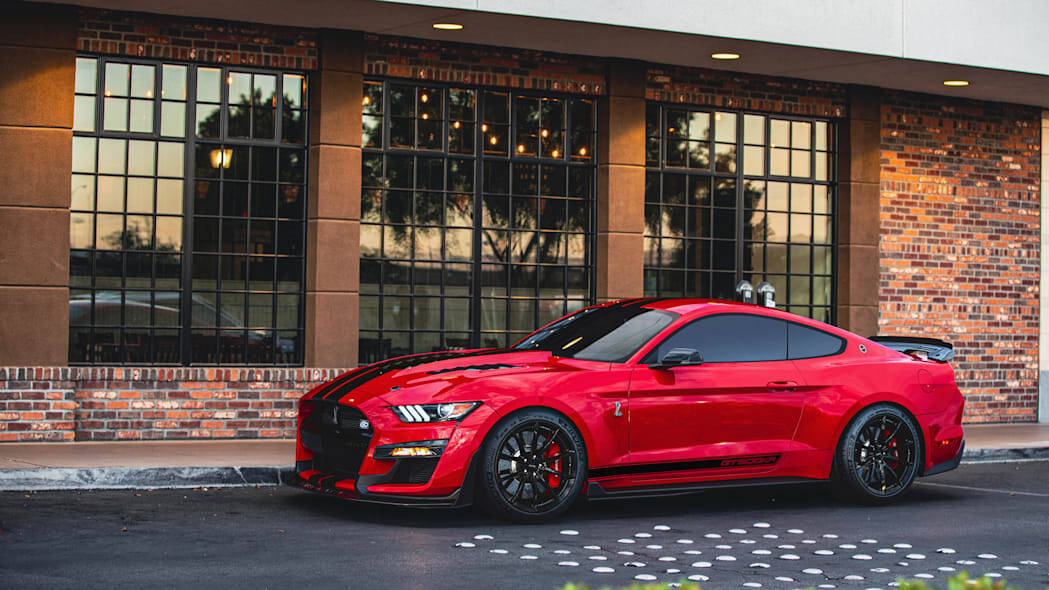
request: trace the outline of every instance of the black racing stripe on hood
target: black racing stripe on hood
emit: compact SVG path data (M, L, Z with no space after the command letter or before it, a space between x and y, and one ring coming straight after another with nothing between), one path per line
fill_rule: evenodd
M321 400L333 390L371 367L371 365L367 365L350 371L335 379L330 382L317 392L312 398L314 400Z
M505 349L494 349L489 351L473 352L462 351L421 354L397 358L371 365L351 379L343 382L329 391L323 399L328 400L337 400L350 391L380 376L393 371L409 368L428 363L462 357L484 356L509 352Z

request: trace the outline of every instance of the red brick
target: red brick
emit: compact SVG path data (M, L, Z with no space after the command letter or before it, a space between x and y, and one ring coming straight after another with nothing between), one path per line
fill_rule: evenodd
M967 400L965 420L974 422L1034 421L1037 407L1040 240L1040 112L1034 108L886 91L883 100L881 146L880 333L943 337L954 342L956 378Z

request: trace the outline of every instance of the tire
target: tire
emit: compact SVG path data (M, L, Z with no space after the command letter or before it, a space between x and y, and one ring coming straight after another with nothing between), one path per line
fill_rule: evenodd
M537 523L549 521L563 514L579 497L586 478L587 462L585 444L577 427L565 416L545 408L529 408L513 414L499 423L488 433L481 449L482 457L478 496L479 504L494 517L520 523Z
M836 450L831 475L831 488L835 495L843 500L871 505L887 504L898 500L908 492L920 469L923 453L921 431L911 416L898 406L887 404L876 404L861 410L845 429Z

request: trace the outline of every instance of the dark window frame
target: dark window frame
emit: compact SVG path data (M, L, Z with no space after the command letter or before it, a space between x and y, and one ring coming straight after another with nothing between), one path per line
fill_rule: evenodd
M469 330L457 330L446 325L444 304L440 310L440 329L416 329L414 313L406 330L386 327L382 320L376 328L363 328L361 332L376 333L381 343L385 332L408 334L408 349L416 352L416 334L437 334L440 339L450 333L469 332L470 348L482 347L485 335L501 339L508 347L548 321L540 321L539 303L547 299L540 295L539 276L535 279L534 294L523 299L536 303L532 312L534 325L525 330L513 330L509 324L499 330L482 330L482 300L502 301L508 319L510 314L512 282L508 275L507 294L495 297L483 297L483 274L482 237L485 230L483 211L485 162L508 164L510 169L508 199L518 196L513 187L513 168L514 164L563 166L567 190L571 169L590 169L586 176L591 192L581 199L587 206L586 219L588 226L581 231L571 231L567 226L555 231L563 236L584 235L584 260L581 266L559 263L523 262L530 267L582 268L586 273L586 293L580 307L591 305L596 299L597 152L598 97L575 94L380 76L366 76L362 83L380 84L382 88L382 115L364 115L380 120L381 145L362 146L362 154L383 157L383 180L387 178L387 157L438 158L444 162L445 188L441 192L446 195L454 192L448 185L448 161L465 160L473 163L472 220L469 226L451 226L445 219L439 226L425 225L442 229L469 229L472 233L471 261L458 263L470 266L472 281L468 293L470 325ZM515 97L558 99L563 103L564 134L561 145L568 146L572 143L572 116L569 101L576 99L591 101L589 141L590 157L584 161L574 161L567 153L558 158L543 157L541 151L536 155L517 155L513 147L517 144L517 113ZM417 147L391 147L391 86L434 89L442 92L441 149ZM467 90L474 92L473 138L473 153L451 152L448 132L452 121L450 90ZM501 155L486 153L484 148L485 92L505 94L507 98L506 151ZM378 256L360 259L381 263L376 293L362 292L362 296L376 297L381 311L386 295L409 298L426 297L415 292L416 279L411 277L405 294L386 293L384 265L392 260L411 265L428 261L444 265L452 262L445 257L429 260L419 259L410 253L407 258L388 257L382 248ZM561 274L562 298L569 305L577 299L567 297L569 281L567 272ZM385 199L379 222L362 222L362 226L392 227L385 217ZM445 291L446 281L442 280L440 294L432 296L443 301L449 298ZM537 215L535 228L530 230L540 238L543 232ZM371 187L362 184L362 192L371 188L389 192L391 186ZM413 171L412 189L402 189L417 192L417 172ZM517 263L508 259L503 265L509 271ZM510 225L505 231L509 236L518 230ZM386 358L381 344L378 351L379 358ZM420 117L416 111L410 118L417 123ZM569 307L565 307L565 314L574 311ZM409 226L418 227L414 218ZM361 362L376 360L362 357Z
M652 357L657 353L660 346L669 339L674 337L681 331L707 319L728 316L739 316L763 318L767 320L785 323L786 350L784 359L777 360L703 361L703 365L710 364L727 364L765 362L778 362L827 358L843 354L847 347L846 339L815 327L811 326L785 318L774 317L756 313L736 312L722 312L708 314L684 323L673 330L653 345L636 364L641 365L651 365L659 362L658 358ZM795 325L817 331L840 341L840 346L838 350L829 354L814 356L793 358L790 351L790 325Z
M808 303L794 305L808 309L827 308L826 322L833 325L837 323L838 229L838 179L836 175L839 143L839 119L823 117L809 117L746 109L722 108L714 106L652 101L646 101L645 163L646 181L649 174L658 174L660 199L656 204L662 211L665 180L667 174L707 178L711 185L710 206L682 205L686 212L705 209L712 213L718 209L713 205L714 189L719 179L735 181L734 270L720 271L710 266L697 270L686 266L682 268L662 266L662 242L666 233L653 236L648 233L647 219L644 234L645 241L653 237L657 242L656 253L658 266L648 266L646 245L645 280L647 284L650 271L656 274L656 287L645 291L646 296L670 296L663 292L663 271L676 271L704 273L710 275L733 274L733 285L754 275L766 276L764 269L744 270L745 250L755 244L774 244L766 238L743 238L746 207L745 192L747 181L778 182L826 186L830 209L825 215L809 210L807 216L826 215L830 217L830 234L825 247L830 248L830 267L827 275L815 273L814 241L809 241L808 273L771 273L767 276L782 276L784 288L776 294L778 306L788 309L792 276L807 276L810 284ZM709 150L707 168L701 169L689 167L686 149L686 164L681 166L667 165L667 143L674 140L667 134L669 110L706 113L709 117L710 137L704 141L712 148L719 143L714 133L716 113L728 113L736 116L735 143L735 172L717 172L715 164L714 149ZM831 143L824 152L829 158L825 180L818 180L815 173L817 153L822 152L810 141L809 154L809 178L771 174L771 131L773 119L812 124L810 138L815 139L815 123L822 122L829 126L828 139ZM755 147L745 142L744 126L747 115L764 117L763 174L745 174L744 167L745 146ZM812 279L829 277L829 301L824 305L813 304ZM652 108L659 109L658 136L649 135L647 110ZM714 236L698 234L690 235L686 229L682 238L714 243ZM653 165L649 159L650 142L658 137L657 164ZM789 236L783 242L789 253ZM669 293L681 296L676 290ZM645 206L651 205L646 197ZM788 205L787 214L792 213Z
M125 305L121 305L120 324L112 327L121 337L116 360L95 358L95 305L91 306L90 321L84 328L89 331L89 350L85 360L68 362L75 366L113 365L120 366L213 366L302 367L305 361L305 308L307 223L308 213L310 73L306 70L227 64L214 64L174 59L150 58L77 52L74 58L95 60L94 127L92 131L73 130L73 136L116 140L180 143L183 151L182 230L182 247L176 252L181 261L178 289L156 289L156 269L152 271L150 294L175 290L180 294L179 325L171 327L179 334L178 359L174 361L129 361L123 335L127 329ZM277 255L275 238L273 258L299 259L298 289L295 293L279 291L275 273L270 293L273 299L268 330L272 335L271 361L249 362L249 335L260 328L247 325L235 329L244 334L241 360L223 362L219 357L222 326L215 321L216 362L202 362L193 360L193 270L195 213L194 208L195 156L198 144L251 148L296 149L302 153L301 218L287 218L302 225L297 247L299 255ZM105 82L106 66L111 63L154 67L152 118L152 132L108 131L104 130ZM230 104L228 78L232 72L274 76L274 93L278 99L273 107L273 138L227 137ZM217 69L220 73L220 96L217 104L220 114L220 132L217 138L197 137L197 72L201 69ZM186 67L185 98L176 101L184 108L184 127L182 136L162 135L163 65ZM301 76L306 86L298 111L301 115L302 142L283 144L284 76ZM279 294L298 297L296 327L292 329L276 327ZM93 294L111 289L100 289L96 286L95 253L100 251L93 245L89 248L70 248L71 259L79 253L88 255L90 286L86 287ZM280 352L280 334L295 331L296 344L293 358L286 362L276 362ZM140 328L150 331L148 359L156 359L157 345L154 335L158 327L153 319L155 310L151 305L149 325ZM128 292L127 248L121 248L121 285L118 289L122 295ZM254 291L249 287L241 293L245 298L245 310L250 305L248 295ZM249 159L247 182L254 183ZM276 211L272 220L276 225L282 219ZM98 154L96 145L96 170L91 174L97 179ZM226 217L221 210L214 217L220 221ZM125 205L120 215L126 218L129 214ZM98 214L97 201L92 210L92 216ZM249 103L253 121L255 103ZM245 253L246 260L258 255ZM274 186L280 186L279 179L274 179ZM154 153L155 166L160 157ZM123 178L130 178L126 169ZM216 287L215 293L225 292ZM69 325L71 335L75 326Z

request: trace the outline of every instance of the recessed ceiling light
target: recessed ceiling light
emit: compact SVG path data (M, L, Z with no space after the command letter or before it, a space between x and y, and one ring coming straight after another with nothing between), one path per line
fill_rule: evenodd
M462 24L456 23L436 23L432 25L434 29L445 30L460 30L464 28Z
M723 52L711 53L711 58L715 59L724 60L733 60L738 59L741 57L739 53Z
M943 86L960 87L967 86L971 83L966 80L947 80L943 81Z

